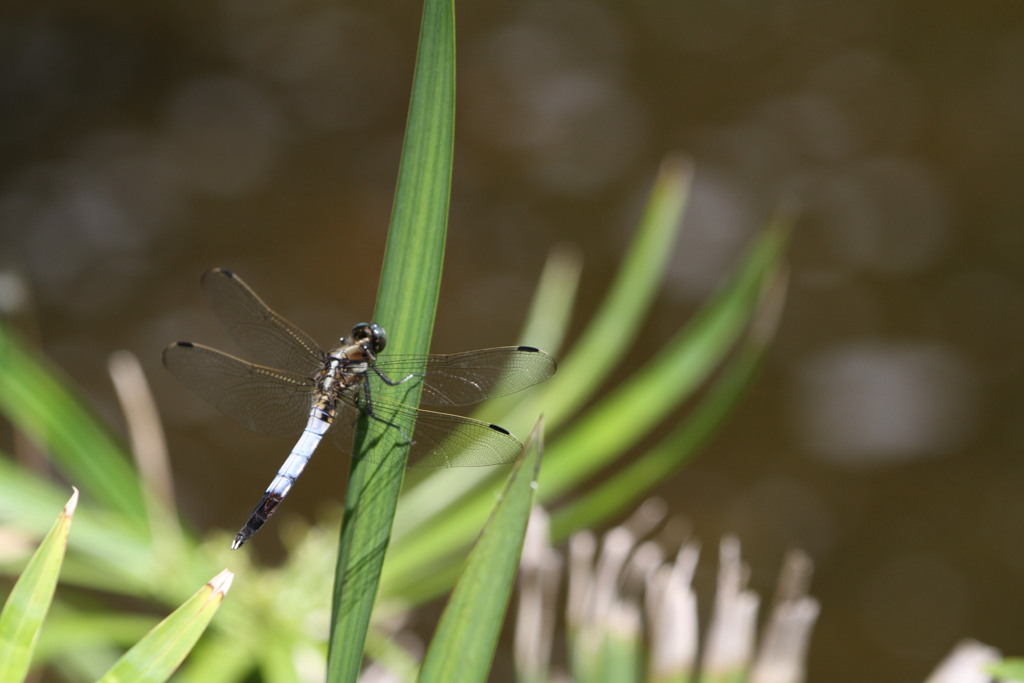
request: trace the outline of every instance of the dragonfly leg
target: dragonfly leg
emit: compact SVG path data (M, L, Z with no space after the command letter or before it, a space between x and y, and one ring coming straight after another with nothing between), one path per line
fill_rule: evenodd
M383 381L390 386L398 386L414 378L420 378L425 375L422 373L412 373L400 380L393 380L386 375L374 365L370 365L377 376Z

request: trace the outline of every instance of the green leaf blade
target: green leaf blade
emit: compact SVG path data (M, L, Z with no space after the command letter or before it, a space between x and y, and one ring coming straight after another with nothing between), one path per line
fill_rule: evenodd
M0 615L0 683L13 683L22 681L29 669L34 648L39 636L39 630L52 602L66 549L71 522L79 495L76 488L53 526L29 562L8 598Z
M6 324L0 323L0 413L48 453L69 480L74 481L87 496L141 526L147 517L139 480L124 449L70 388L70 382L24 345Z
M679 232L692 178L692 169L689 163L677 158L669 158L663 163L651 192L635 238L626 253L609 290L593 319L584 331L568 356L560 360L559 374L543 388L542 409L546 423L555 429L582 405L619 365L623 348L628 348L636 332L651 307L672 255L672 247ZM514 424L518 418L514 416L510 419Z
M99 683L161 683L168 680L195 645L219 607L232 582L233 574L226 569L201 588L175 611L162 621L121 657L101 679Z
M740 340L759 306L764 291L781 260L789 224L777 223L764 230L725 286L703 306L694 319L673 338L664 349L634 373L630 380L610 393L561 435L551 446L543 479L545 495L559 495L617 457L636 443L698 389Z
M454 141L455 74L454 6L451 0L426 0L405 137L374 319L389 332L389 354L422 354L428 352L440 285L448 213ZM371 445L390 438L383 424L364 419L358 431L346 497L335 579L328 656L328 681L355 682L360 672L366 635L403 478L403 469L370 464L363 456ZM418 405L419 383L410 383L402 403Z
M664 349L633 373L622 385L602 399L555 438L548 448L540 487L542 502L557 497L622 455L699 388L743 336L762 299L762 294L780 265L790 223L782 215L757 238L728 281ZM404 597L426 598L418 591L417 567L437 562L469 543L491 505L492 494L485 490L467 499L459 508L459 514L440 515L426 532L412 536L388 559L388 590Z
M471 553L446 607L427 653L418 679L420 683L443 683L457 680L469 683L486 680L513 585L536 488L536 481L542 455L542 446L539 426L524 449L524 454L510 475L507 485Z
M655 445L617 472L613 478L604 481L552 514L551 530L552 538L561 540L577 529L595 526L617 515L644 496L647 492L690 460L704 444L708 442L731 413L754 378L769 345L771 333L765 333L764 327L773 327L781 308L777 303L784 294L778 290L771 291L763 317L771 319L763 324L755 320L754 328L681 424Z
M559 360L558 374L548 382L531 390L541 396L539 401L521 401L521 395L490 402L489 406L519 404L517 408L500 417L488 410L481 417L513 429L533 423L539 413L545 414L545 423L550 426L572 413L597 383L604 379L653 302L657 286L665 271L674 241L679 231L689 189L692 171L688 163L671 157L661 167L639 225L637 236L632 242L596 319L590 323L568 358ZM401 555L391 557L384 571L387 578L403 574L406 567L415 567L434 560L439 555L430 545L436 519L462 518L465 524L457 534L463 544L484 519L497 484L489 472L480 469L463 472L442 472L419 484L409 498L407 509L429 510L412 518L400 514L396 532L399 537L409 536L420 539L403 545ZM550 291L542 294L548 320L545 327L563 328L579 277L579 264L576 255L560 254L544 277L559 284L558 295ZM437 501L453 501L464 496L466 500L458 505L458 515L451 503L439 508ZM531 335L523 339L523 343L544 345ZM534 304L534 314L539 313L541 292ZM559 333L548 341L561 342ZM534 321L529 328L536 329L540 326ZM419 531L430 526L426 534Z

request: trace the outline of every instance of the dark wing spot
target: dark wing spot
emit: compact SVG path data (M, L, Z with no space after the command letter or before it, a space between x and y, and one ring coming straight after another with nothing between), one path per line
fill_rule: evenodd
M503 428L497 425L493 424L489 424L488 426L493 430L502 433L506 435L510 435L510 432Z
M541 351L537 348L529 346L519 346L518 345L517 350L525 352L538 352Z

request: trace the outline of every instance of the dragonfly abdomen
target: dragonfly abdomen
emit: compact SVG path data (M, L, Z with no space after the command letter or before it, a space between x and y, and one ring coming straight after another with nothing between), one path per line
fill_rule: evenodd
M290 490L294 482L303 470L331 424L334 416L333 411L324 410L318 406L314 406L311 410L306 426L288 457L280 468L258 504L236 536L232 544L232 549L237 549L250 537L259 530L276 509Z

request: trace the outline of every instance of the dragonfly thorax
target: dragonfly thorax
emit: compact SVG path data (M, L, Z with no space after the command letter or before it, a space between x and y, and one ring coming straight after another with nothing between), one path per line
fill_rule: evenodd
M335 398L339 395L346 392L353 392L360 387L369 368L369 363L375 359L367 350L363 344L350 344L331 351L317 381L319 396Z

